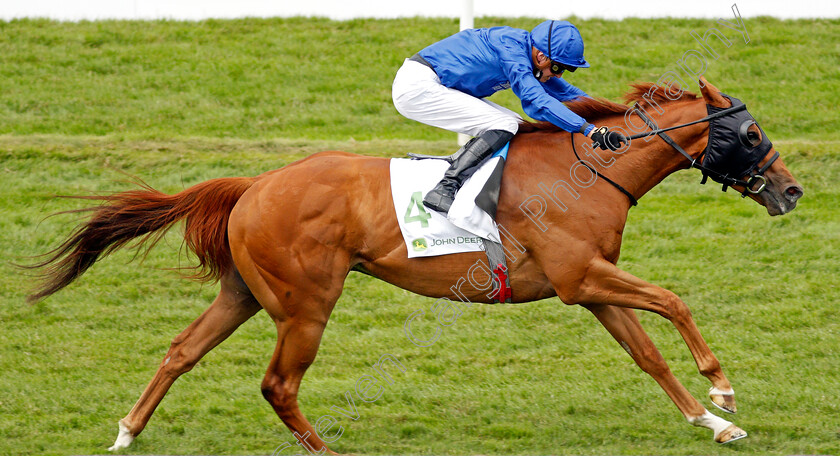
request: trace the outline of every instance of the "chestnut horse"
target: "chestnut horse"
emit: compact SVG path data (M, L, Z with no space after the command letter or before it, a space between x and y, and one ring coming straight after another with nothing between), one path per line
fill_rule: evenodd
M119 423L119 435L112 450L127 446L143 429L173 382L262 308L276 324L278 341L260 389L286 427L299 436L308 436L306 445L313 450L328 448L298 407L297 396L303 374L315 358L322 334L349 272L355 269L420 295L490 303L486 290L464 283L455 295L450 286L476 262L485 260L482 252L409 259L394 213L389 181L389 159L325 151L257 177L221 178L204 182L171 196L149 188L86 198L104 201L86 222L36 267L46 267L46 282L29 298L40 299L65 287L102 256L140 236L152 245L174 222L185 220L185 243L199 258L199 277L221 280L220 292L209 308L177 337L137 403ZM582 305L592 313L643 370L655 379L690 423L711 429L717 442L728 442L747 436L743 430L706 410L676 378L638 321L633 309L655 312L673 323L692 353L700 373L711 381L710 397L714 405L731 414L736 411L733 388L698 329L686 304L675 294L616 268L629 207L668 175L701 160L708 142L738 142L729 137L710 139L711 123L702 120L709 111L732 107L732 100L701 78L702 98L688 92L672 93L673 88L639 84L626 98L655 118L659 128L691 124L669 131L688 158L661 139L638 140L620 153L594 151L581 135L571 135L545 124L524 124L511 143L499 200L497 221L511 235L503 242L509 253L509 276L515 302L527 302L557 296L565 303ZM804 191L771 148L756 160L762 175L732 186L766 207L771 216L791 211ZM568 107L600 125L625 128L627 106L602 100L583 99L570 103ZM749 143L725 151L723 159L736 157L765 140L755 123L744 122L741 134ZM585 163L574 156L581 150L590 158ZM761 188L751 188L760 177Z

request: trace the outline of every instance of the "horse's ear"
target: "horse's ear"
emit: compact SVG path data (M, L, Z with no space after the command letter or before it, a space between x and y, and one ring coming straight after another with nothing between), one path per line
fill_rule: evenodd
M720 108L726 108L731 107L731 102L721 95L720 91L706 80L704 76L699 77L699 83L702 95L708 105Z

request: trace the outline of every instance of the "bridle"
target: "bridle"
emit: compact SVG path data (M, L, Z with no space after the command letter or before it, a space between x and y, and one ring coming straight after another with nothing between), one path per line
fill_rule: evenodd
M759 147L766 143L767 152L760 155L745 173L733 177L727 172L732 170L717 170L703 164L703 160L709 153L714 152L713 141L716 130L710 126L708 146L696 159L692 157L670 137L664 132L700 123L707 122L713 125L715 120L730 117L741 111L746 111L746 105L736 99L723 95L732 101L733 107L723 109L707 106L707 110L720 109L716 112L712 113L701 119L676 126L660 129L656 128L656 124L640 110L634 110L639 116L653 131L630 136L630 140L655 134L676 150L690 161L690 167L700 169L703 174L701 184L705 184L708 178L722 184L722 191L726 191L729 186L738 185L745 189L741 192L743 198L750 194L759 194L766 188L767 180L763 175L779 157L778 151L774 151L773 156L759 169L758 164L773 147L762 133L762 143L753 147ZM746 112L746 116L742 115L738 127L739 145L743 147L750 147L742 136L746 135L746 129L756 121ZM758 189L753 190L754 185L760 181ZM747 180L741 179L741 176L748 176ZM719 153L731 153L734 151L724 151Z
M638 108L633 111L653 130L626 137L630 140L656 135L689 160L691 168L698 168L704 174L700 184L705 184L710 176L715 181L722 184L722 191L726 191L728 187L736 185L743 187L742 197L752 194L758 194L765 190L767 183L764 174L779 157L778 151L760 168L758 164L772 148L772 144L762 132L760 144L750 144L746 137L748 128L757 123L746 110L746 105L735 98L720 94L732 101L733 106L728 108L717 108L707 104L708 115L700 119L671 127L660 128ZM697 158L693 158L665 132L705 122L710 122L708 146ZM633 206L637 205L637 200L630 192L594 169L586 161L581 161L588 168L627 196ZM739 158L749 159L751 162L745 172L728 169L734 167L725 160L735 153L739 153ZM718 128L734 134L739 137L735 141L731 138L720 139L716 137ZM724 163L714 168L704 163L710 161L709 156ZM575 145L572 132L572 147L576 157L580 160ZM728 146L728 150L716 150L715 145ZM761 183L757 189L752 189L757 183ZM740 151L734 148L740 146ZM724 124L718 125L719 120ZM745 180L740 177L748 176ZM737 128L732 128L737 124Z

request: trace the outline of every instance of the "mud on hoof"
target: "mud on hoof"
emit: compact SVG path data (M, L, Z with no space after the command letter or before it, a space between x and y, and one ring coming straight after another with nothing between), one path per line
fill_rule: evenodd
M121 419L118 424L119 426L119 431L118 436L115 442L112 446L108 448L108 451L115 451L124 448L128 447L132 442L135 437L130 431L123 423Z
M741 439L747 437L747 433L742 429L733 424L732 424L726 428L722 431L715 437L715 441L723 444L733 442Z
M713 404L722 411L733 414L737 412L737 408L734 397L734 390L721 390L715 387L712 387L709 392L709 396Z

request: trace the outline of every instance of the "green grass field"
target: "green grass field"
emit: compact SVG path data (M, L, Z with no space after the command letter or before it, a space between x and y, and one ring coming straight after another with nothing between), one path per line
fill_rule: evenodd
M751 437L728 446L713 444L710 431L688 425L658 385L641 371L585 309L565 306L556 298L528 304L472 307L429 348L412 346L401 329L409 314L434 302L352 272L325 334L318 359L304 379L300 399L303 410L312 420L345 403L343 397L385 352L393 354L407 367L373 404L357 401L359 420L339 419L344 432L332 449L352 454L729 454L745 455L840 454L840 268L836 262L840 246L840 119L837 112L840 20L784 21L762 18L746 20L750 43L735 40L707 70L709 81L747 103L806 192L794 213L771 219L759 205L712 185L698 186L698 172L679 172L644 197L629 215L620 267L674 291L686 301L738 393L739 415L726 417L748 431ZM45 216L81 205L52 195L125 190L125 171L168 193L214 177L258 174L322 150L337 149L377 156L400 156L405 152L450 153L455 135L403 120L390 104L390 83L403 58L458 28L456 21L436 19L330 21L321 19L184 22L0 22L0 259L0 455L105 454L117 433L116 421L127 413L157 368L173 337L205 309L218 288L182 280L172 267L190 264L176 229L142 262L127 250L106 258L69 288L34 306L23 301L32 279L10 265L54 247L71 230L75 215ZM142 434L124 454L268 454L292 437L260 395L259 385L274 346L276 331L261 312L175 384ZM689 34L714 27L714 20L633 20L622 21L578 20L593 68L572 74L572 81L591 94L618 100L630 81L652 80L675 67L677 59L696 44ZM707 386L673 326L656 315L641 314L642 321L679 378L704 404ZM476 26L508 24L530 29L538 19L480 18ZM493 99L516 108L511 93Z

